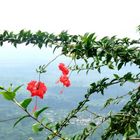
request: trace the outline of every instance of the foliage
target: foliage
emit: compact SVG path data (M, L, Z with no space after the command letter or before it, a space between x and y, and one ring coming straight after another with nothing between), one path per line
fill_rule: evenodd
M126 139L135 134L139 134L140 110L140 85L137 85L137 88L123 95L116 98L109 98L105 103L103 109L112 104L118 104L124 97L129 96L129 99L119 112L115 113L110 111L107 116L104 116L90 111L87 104L90 100L90 97L94 94L100 94L105 96L105 89L106 89L113 85L119 84L120 86L124 86L125 83L129 82L137 84L140 82L140 73L134 74L131 71L121 76L115 73L114 72L113 79L106 77L96 82L91 83L84 96L83 100L77 104L77 107L70 111L65 118L58 122L54 124L52 122L48 122L41 114L49 108L45 107L39 110L34 110L34 112L29 111L28 107L32 101L32 98L28 98L21 102L17 101L16 97L16 93L20 90L21 86L19 86L14 89L13 90L11 85L7 90L5 87L0 87L0 94L2 94L4 98L14 103L27 114L17 120L14 125L15 126L21 121L28 117L36 121L35 122L32 127L33 131L37 133L46 129L49 133L47 133L46 140L49 140L57 138L61 140L84 140L91 136L94 138L94 134L98 128L102 126L105 122L108 125L101 138L104 140L112 138L116 135L121 134ZM12 32L5 31L0 34L0 45L4 46L5 41L6 42L10 43L16 47L24 42L26 46L30 44L37 46L41 49L43 46L50 47L55 51L60 47L62 52L61 54L71 58L75 65L69 65L68 68L72 71L79 71L86 70L87 74L91 70L98 70L98 72L102 74L101 68L107 66L111 70L115 69L119 70L127 64L134 64L140 69L140 40L133 40L127 37L120 39L115 36L111 37L103 37L99 41L94 33L87 33L83 35L71 35L64 31L57 35L51 34L44 32L39 31L35 33L28 31L21 30L20 32L16 34ZM63 133L63 129L67 127L72 119L78 117L79 112L90 112L93 116L93 121L88 124L80 133L70 136L70 137ZM36 70L39 75L39 83L40 81L40 75L46 72L46 68L50 64L57 59L58 56L51 61L47 64L40 66ZM77 62L78 59L84 60L82 65L78 65ZM37 91L39 87L37 85L36 89Z

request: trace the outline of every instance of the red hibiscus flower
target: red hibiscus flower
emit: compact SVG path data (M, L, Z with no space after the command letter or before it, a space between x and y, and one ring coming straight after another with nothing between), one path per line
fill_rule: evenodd
M27 90L31 92L31 96L39 96L42 100L43 98L43 97L47 90L47 88L44 83L43 83L39 81L40 82L34 81L30 81L32 82L29 82L27 86Z
M63 83L64 86L69 87L71 84L69 79L66 75L62 75L59 80L62 84Z
M64 63L60 63L58 66L59 70L63 71L62 72L62 74L59 79L56 83L57 85L60 81L63 85L63 86L68 87L72 84L71 83L68 76L69 72L69 70L65 65ZM62 95L63 91L63 90L61 90L60 92Z
M62 71L63 75L68 75L69 74L69 70L65 65L64 63L60 63L59 66L58 66L61 71Z

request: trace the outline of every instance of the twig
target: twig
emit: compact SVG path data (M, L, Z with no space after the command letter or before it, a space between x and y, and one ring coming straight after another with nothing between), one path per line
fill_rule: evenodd
M13 99L13 102L18 106L24 111L33 119L37 122L43 127L51 132L51 133L60 138L63 140L64 140L66 139L62 137L61 134L60 134L56 132L55 132L51 129L46 126L36 118L31 114L24 108L22 107L16 99Z

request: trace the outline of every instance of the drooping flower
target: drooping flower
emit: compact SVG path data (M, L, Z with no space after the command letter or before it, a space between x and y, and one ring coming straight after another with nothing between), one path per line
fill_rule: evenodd
M59 66L58 66L61 71L62 71L63 75L68 75L69 74L69 70L65 65L64 63L60 63Z
M64 86L69 87L71 84L69 79L68 76L64 75L62 75L59 80L62 84L63 83Z
M46 94L47 88L44 83L39 81L40 82L38 82L34 80L30 82L29 82L27 86L27 90L31 92L31 96L38 96L42 99L43 99L45 92Z
M58 66L61 71L62 71L65 66L65 64L64 63L60 63L59 66Z
M59 79L56 83L57 85L60 81L63 85L63 86L68 87L72 84L71 83L68 76L69 72L68 66L67 68L64 63L60 63L58 66L59 70L61 70L62 74ZM62 94L64 90L63 88L60 92L60 94Z

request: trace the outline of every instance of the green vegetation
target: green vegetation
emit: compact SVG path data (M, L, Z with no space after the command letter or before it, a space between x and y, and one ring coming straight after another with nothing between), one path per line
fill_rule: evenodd
M32 126L33 131L39 133L45 131L49 132L44 136L47 140L55 139L66 140L84 140L89 138L96 139L94 134L95 134L105 126L104 133L100 135L102 140L106 140L117 136L119 137L121 136L127 139L134 136L136 137L139 135L140 119L140 84L139 86L140 78L140 73L134 73L133 74L131 70L123 75L115 73L110 77L105 77L96 82L92 82L87 90L84 95L84 97L64 118L59 120L55 123L50 121L43 117L44 112L49 110L48 106L42 107L38 112L38 110L33 113L30 111L29 107L33 100L25 98L22 102L18 102L16 93L20 90L21 86L14 88L10 85L8 89L2 86L0 87L1 93L5 99L12 102L18 106L25 114L20 118L19 118L15 124L16 126L20 121L24 121L24 119L30 118L36 122ZM52 47L53 51L57 51L57 49L61 49L61 54L56 57L51 61L47 64L39 66L36 70L39 76L39 82L40 80L40 75L47 72L46 70L50 64L54 61L61 55L72 58L68 68L74 71L80 72L85 70L87 74L92 70L96 70L102 74L102 69L107 68L111 71L120 70L128 64L131 65L135 65L139 70L140 64L140 49L139 45L140 43L139 39L135 40L126 37L121 39L115 36L111 37L104 37L98 41L94 33L87 33L84 35L70 35L66 32L61 32L60 34L56 35L45 32L38 31L37 33L31 33L31 31L27 31L21 30L17 35L12 32L4 31L0 36L0 45L4 47L4 42L10 43L16 47L24 42L26 46L30 44L37 46L41 49L43 46L48 47ZM133 83L137 86L135 88L119 96L115 97L108 98L101 109L105 109L112 104L119 105L123 98L127 98L126 103L122 105L119 111L115 112L112 110L105 114L101 114L93 111L89 108L91 107L88 103L92 102L92 96L96 94L101 94L102 96L106 96L106 90L114 86L120 86L119 88L123 87L128 83ZM81 113L84 112L89 113L89 115L92 115L92 120L88 122L86 126L80 128L82 129L73 134L70 134L65 131L69 126L72 120L79 118ZM78 65L77 60L83 60L82 64Z

